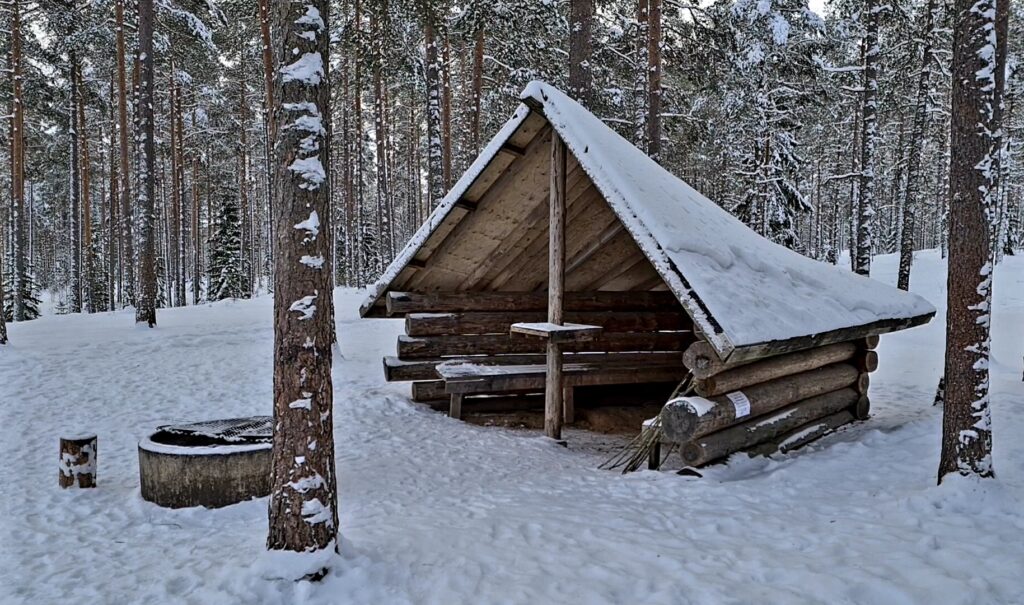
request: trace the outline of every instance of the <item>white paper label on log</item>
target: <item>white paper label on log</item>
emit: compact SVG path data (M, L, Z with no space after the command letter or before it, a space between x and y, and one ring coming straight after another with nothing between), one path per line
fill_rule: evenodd
M750 414L750 401L744 393L740 391L734 391L736 392L727 393L726 396L733 404L735 409L735 418L739 418L747 416Z

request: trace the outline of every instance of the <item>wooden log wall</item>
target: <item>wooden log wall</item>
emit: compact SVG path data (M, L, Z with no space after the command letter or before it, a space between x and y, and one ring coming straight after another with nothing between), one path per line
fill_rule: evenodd
M520 322L544 322L547 318L547 294L543 291L528 292L469 292L389 293L386 298L388 314L405 316L405 334L398 338L396 355L384 357L384 370L387 381L412 381L412 400L426 403L448 401L444 382L438 379L435 367L443 361L461 360L487 365L541 365L545 363L543 340L510 334L510 325ZM681 353L695 341L691 322L673 295L667 292L565 292L565 322L602 326L603 333L591 341L562 344L565 364L588 362L635 368L631 381L639 383L665 381L665 365L678 365L680 377L685 373ZM501 405L514 407L517 397L508 397ZM466 399L466 410L475 407Z
M868 395L869 373L878 367L877 336L853 340L740 364L731 364L720 359L705 341L694 342L684 353L684 363L695 377L694 388L697 396L680 398L666 405L661 415L665 441L679 444L683 460L689 466L701 466L724 459L735 452L746 451L755 454L767 454L795 449L847 423L867 418L870 410Z

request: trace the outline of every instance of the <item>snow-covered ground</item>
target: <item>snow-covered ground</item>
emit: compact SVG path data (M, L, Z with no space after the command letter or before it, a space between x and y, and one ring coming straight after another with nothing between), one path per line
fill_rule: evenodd
M219 509L166 510L140 500L135 443L150 428L167 422L271 413L271 298L162 311L158 330L134 328L131 313L52 317L11 327L12 345L0 350L0 600L5 603L570 603L1024 603L1024 393L1024 257L1009 258L996 269L993 372L996 480L979 485L959 479L936 488L941 413L931 402L943 357L945 266L935 252L923 252L915 265L912 287L941 309L930 325L882 338L880 370L872 376L873 418L789 455L771 459L735 458L699 479L645 471L626 476L595 469L603 456L585 447L560 448L529 432L477 427L445 418L408 402L406 386L384 384L379 358L391 352L402 322L356 318L363 292L338 291L338 325L342 355L335 363L337 450L344 552L337 570L319 585L269 582L256 572L266 533L265 499ZM57 440L62 431L95 430L99 436L99 489L61 490L57 485ZM878 279L895 282L895 258L879 257L873 268Z

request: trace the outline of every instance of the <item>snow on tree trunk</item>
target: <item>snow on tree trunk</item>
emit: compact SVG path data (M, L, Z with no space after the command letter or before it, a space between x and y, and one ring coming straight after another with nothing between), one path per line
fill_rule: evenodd
M118 125L120 176L119 189L122 253L121 265L123 269L122 304L135 304L135 263L133 218L134 214L130 196L130 179L127 107L126 54L124 32L124 0L117 0L115 8L118 95Z
M479 25L475 37L472 73L472 93L473 103L472 126L472 152L474 156L480 152L481 142L480 134L483 88L484 53L485 49L485 33L484 26ZM410 125L414 125L415 121L410 118Z
M427 107L427 143L429 191L429 203L432 208L441 201L446 193L444 182L443 153L441 114L441 90L439 57L435 27L435 17L432 7L428 6L426 10L424 30L425 40L425 60Z
M275 237L274 308L275 317L274 406L275 428L270 504L268 548L274 559L285 564L277 571L291 577L322 577L337 547L338 522L332 415L333 393L331 376L333 327L332 270L330 257L329 184L324 168L328 161L327 134L323 120L330 115L327 73L329 34L325 19L328 8L327 0L275 2L271 8L276 72L274 117L275 147Z
M81 195L82 191L81 182L80 144L77 124L80 85L79 84L80 72L76 52L73 50L69 52L70 80L68 123L69 141L69 163L70 185L69 189L71 218L71 234L73 269L70 290L70 313L80 313L83 308L83 283L82 268L83 264Z
M995 8L992 0L957 0L954 12L954 32L950 182L948 298L942 450L938 474L939 483L948 474L987 477L993 476L989 381L990 345L990 317L992 298L991 228L995 184L994 161L997 145L994 103L997 98Z
M593 79L590 61L592 56L592 37L594 6L593 0L570 0L569 37L569 59L568 94L585 107L590 107L592 102L593 86ZM482 65L482 38L480 38L480 51ZM475 145L478 150L480 145Z
M917 210L921 203L920 196L921 185L920 168L925 136L928 124L928 100L931 84L932 47L937 8L937 0L928 0L925 10L921 41L921 69L918 75L916 98L910 142L911 147L907 158L906 173L907 180L903 204L898 283L900 289L909 290L910 274L913 257Z
M142 215L139 219L141 242L139 279L140 290L136 310L136 323L145 323L151 328L156 326L157 286L155 211L154 207L156 170L155 159L154 82L153 38L154 16L153 0L138 0L138 47L137 66L139 70L139 102L136 109L140 127L142 157L139 163L139 209Z
M879 15L883 9L878 0L868 0L864 8L865 26L862 107L861 167L861 182L857 220L857 243L855 253L855 272L865 275L870 275L871 256L873 241L873 232L875 176L875 149L877 141L878 76L880 58L879 37Z
M13 321L23 321L27 319L26 280L28 274L27 259L28 251L25 240L24 145L24 102L22 92L21 43L21 19L20 0L15 0L11 5L11 65L13 94L12 98L11 137L10 145L12 174L11 178L12 194L12 237L14 265L12 279L11 294L13 303L12 316Z
M661 60L662 16L661 0L648 0L648 13L647 42L648 46L647 55L647 139L648 143L647 152L655 161L661 161L661 145L662 141L661 124L661 81L662 75Z

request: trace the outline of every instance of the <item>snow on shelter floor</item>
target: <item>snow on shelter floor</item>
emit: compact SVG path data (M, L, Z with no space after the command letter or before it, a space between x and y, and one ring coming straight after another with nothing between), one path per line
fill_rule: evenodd
M271 413L271 298L161 311L157 330L134 328L131 313L52 317L11 327L12 346L0 350L0 486L0 603L222 603L1024 603L1024 391L1020 365L1024 349L1024 257L1009 258L996 269L993 368L996 480L980 484L958 479L936 488L941 412L930 404L942 363L945 266L934 251L919 253L911 284L941 310L931 325L882 338L879 371L872 376L872 419L776 459L736 457L699 479L646 471L626 476L596 469L604 456L571 435L568 449L555 446L533 432L480 427L451 420L408 402L406 386L384 383L379 358L392 350L401 321L357 319L362 292L337 291L340 352L335 364L337 449L343 553L331 575L319 584L266 581L254 571L266 537L266 498L216 510L165 510L139 498L136 441L162 423ZM57 485L57 440L62 431L99 433L99 489L62 491ZM894 282L895 257L878 257L873 271L878 279Z

